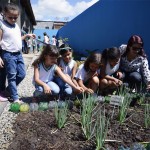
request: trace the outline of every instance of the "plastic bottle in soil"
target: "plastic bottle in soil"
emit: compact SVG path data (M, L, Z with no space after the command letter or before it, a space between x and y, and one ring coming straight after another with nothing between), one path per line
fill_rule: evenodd
M58 106L58 108L64 108L67 104L68 109L72 109L73 107L73 102L69 100L65 101L58 100L60 101L56 102L58 101L50 101L48 106L50 110L51 109L52 109L56 107L57 104Z
M68 104L66 102L62 101L58 101L58 108L63 108Z
M49 101L49 106L48 104L49 109L52 109L56 107L57 103L57 101Z
M81 101L78 99L77 99L74 101L74 105L77 107L75 108L80 108L81 106Z
M104 96L100 96L99 94L99 96L95 93L91 95L94 97L95 102L104 102L105 100Z
M48 102L41 102L40 101L38 110L42 110L43 111L48 110Z
M12 103L10 106L10 111L15 112L17 112L15 113L19 112L20 104L16 102L17 103Z
M37 111L39 107L38 104L39 103L30 103L30 111Z
M19 109L21 113L22 112L28 112L30 107L29 108L29 104L25 103L21 104Z

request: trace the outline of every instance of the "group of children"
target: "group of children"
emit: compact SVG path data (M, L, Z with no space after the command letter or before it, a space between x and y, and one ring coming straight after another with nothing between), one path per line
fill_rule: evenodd
M128 83L129 87L138 91L142 90L145 84L148 91L150 88L150 73L147 59L143 49L143 41L141 37L136 35L130 37L127 45L122 45L118 48L116 47L108 48L102 51L102 53L98 52L94 52L90 54L87 58L84 63L78 66L75 60L73 60L73 50L68 46L64 44L59 48L53 46L47 45L43 50L39 58L33 63L34 69L34 80L36 89L34 93L35 96L44 94L56 94L63 93L66 95L70 95L74 92L77 94L82 92L89 94L98 93L103 94L110 93L121 86L124 82Z
M44 46L40 56L35 60L33 64L34 68L34 80L33 80L35 87L34 96L37 96L45 94L58 95L63 93L68 96L72 95L72 93L78 94L81 93L85 93L89 94L98 93L102 94L106 91L111 91L120 87L124 81L128 83L130 88L136 88L137 91L140 91L144 84L149 91L150 87L150 73L147 58L143 48L144 44L142 38L136 35L130 37L127 45L122 45L118 48L116 47L108 48L102 51L102 53L98 52L94 52L90 54L87 58L84 63L78 66L75 60L72 59L73 52L72 48L64 44L58 48L57 46L48 44ZM35 38L35 34L27 34L21 37L21 32L16 22L19 15L19 8L15 5L10 3L5 6L3 11L3 15L4 19L0 21L0 43L1 49L0 68L6 68L0 70L0 78L4 72L7 76L8 82L8 86L7 90L11 97L14 102L23 103L19 98L17 90L17 85L24 79L25 75L25 70L24 63L21 52L22 46L22 40L28 37ZM1 78L0 80L3 81L3 85L1 85L0 94L5 90L5 80ZM7 100L7 98L1 97L0 98L1 101Z

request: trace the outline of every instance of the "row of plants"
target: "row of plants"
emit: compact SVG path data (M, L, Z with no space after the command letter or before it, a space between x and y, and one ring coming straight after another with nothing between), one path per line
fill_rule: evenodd
M115 109L113 109L112 113L110 116L106 115L105 104L105 102L110 103L111 99L110 97L104 97L104 103L99 103L99 101L97 101L97 96L91 95L83 95L83 96L82 100L77 99L78 105L78 107L80 111L80 119L75 119L77 122L81 124L81 127L84 135L87 140L94 139L96 147L96 150L104 149L104 144L107 136L108 128L109 130L110 121L113 117ZM139 102L138 103L144 107L144 122L145 128L149 128L150 126L150 106L148 102L145 104L144 102L145 96L142 92L141 96L138 92L138 94L134 93L134 94L129 93L128 89L124 89L124 87L122 87L117 93L120 97L121 103L117 106L118 110L118 123L121 125L126 121L129 107L133 98L137 97L139 98ZM67 121L71 115L70 111L69 110L69 106L67 102L63 102L63 107L60 107L60 103L59 102L55 102L54 109L54 114L56 122L58 129L62 129L66 125ZM13 107L14 104L16 108L16 113L19 109L20 112L28 112L32 107L32 111L35 111L40 110L44 111L48 109L48 103L41 102L39 105L30 105L30 108L28 104L23 104L20 106L14 103L11 106L11 111ZM113 108L116 108L115 104Z
M83 95L83 99L77 101L80 101L81 106L80 107L80 119L77 119L75 118L77 122L81 124L81 127L86 139L88 140L93 139L94 139L96 146L96 150L104 149L104 142L105 142L109 126L110 120L112 118L113 118L113 112L110 118L110 116L107 116L106 118L105 109L105 105L99 103L95 103L97 102L96 97L92 95L88 95L88 96ZM131 101L131 99L130 94L124 93L126 92L119 91L119 94L124 98L120 106L118 106L118 120L121 126L126 120L126 118ZM66 104L66 107L61 108L61 109L56 106L54 111L57 125L59 129L63 128L64 127L67 120L70 115L68 115L68 107ZM145 128L149 128L150 126L150 106L149 104L145 104L144 107L145 107L144 120Z
M109 119L106 118L105 113L105 109L103 112L100 107L98 108L95 102L95 97L90 95L88 97L84 96L84 97L82 100L82 105L80 108L80 120L76 119L81 125L83 133L84 133L86 139L89 140L95 137L96 149L97 150L101 150L99 149L103 148L108 129ZM60 108L57 106L55 107L54 112L57 125L58 128L60 129L64 127L68 117L68 107L66 103L66 106L62 108Z

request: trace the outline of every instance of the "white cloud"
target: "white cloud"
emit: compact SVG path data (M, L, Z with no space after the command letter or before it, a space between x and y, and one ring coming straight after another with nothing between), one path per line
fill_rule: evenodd
M38 0L38 3L33 5L32 6L33 10L36 20L54 20L58 19L60 20L64 20L64 18L69 18L69 20L73 19L75 17L91 6L99 0L91 0L90 2L86 2L84 1L78 2L73 6L66 0Z

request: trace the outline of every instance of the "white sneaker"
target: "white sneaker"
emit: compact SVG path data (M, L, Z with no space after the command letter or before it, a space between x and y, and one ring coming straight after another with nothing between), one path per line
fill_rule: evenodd
M4 102L9 100L8 99L4 97L0 96L0 102Z

